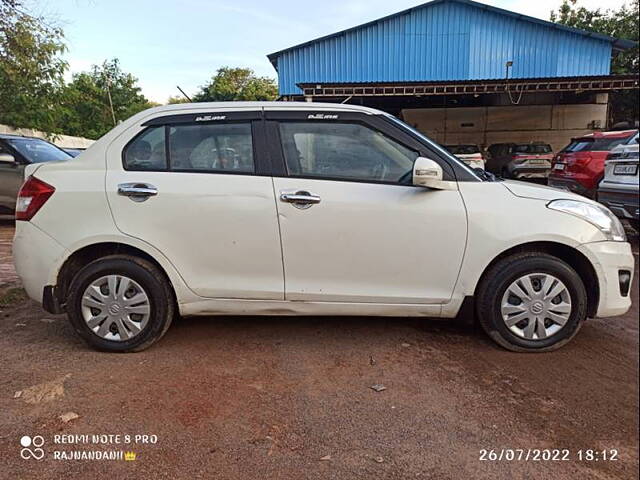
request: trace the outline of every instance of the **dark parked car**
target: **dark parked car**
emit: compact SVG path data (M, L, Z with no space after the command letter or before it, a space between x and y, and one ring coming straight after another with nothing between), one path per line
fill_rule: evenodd
M24 180L24 170L26 165L34 163L40 163L52 161L68 160L74 158L62 149L40 138L6 134L0 134L0 215L13 215L18 192Z
M488 149L489 157L486 164L486 170L496 175L506 178L520 179L525 178L545 178L549 175L553 153L550 145L543 143L501 143L491 145Z

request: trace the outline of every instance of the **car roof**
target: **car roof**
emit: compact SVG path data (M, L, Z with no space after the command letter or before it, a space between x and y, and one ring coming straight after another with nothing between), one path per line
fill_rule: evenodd
M631 130L613 131L599 132L595 132L577 137L573 139L588 138L622 138L630 136L635 134L639 131L636 129L629 129Z
M253 110L323 110L360 112L370 114L382 114L387 115L383 112L372 108L348 104L341 104L318 102L296 102L274 101L233 101L229 102L207 102L185 103L166 105L155 107L148 112L155 114L167 112L177 113L183 110L191 110L195 109L210 110L216 110L221 109L228 110L232 109Z

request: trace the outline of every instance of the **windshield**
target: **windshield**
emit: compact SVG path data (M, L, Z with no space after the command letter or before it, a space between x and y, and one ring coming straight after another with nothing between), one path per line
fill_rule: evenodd
M459 155L461 154L465 155L470 154L476 154L481 153L479 147L476 145L450 145L445 147L448 151L455 155Z
M73 157L61 149L41 139L29 138L13 138L6 141L30 162L33 163L41 163L53 161L59 161L68 160Z
M614 148L615 146L626 143L629 139L629 137L606 138L592 138L586 137L584 138L575 139L562 151L567 152L597 151L608 151Z
M539 154L545 154L553 152L551 148L548 144L520 144L522 145L517 145L513 147L513 152L516 153Z
M480 178L477 172L453 155L447 150L431 140L418 130L390 114L386 114L386 117L392 120L392 121L403 129L409 131L418 137L426 143L439 151L460 166L472 174L476 178L479 180L486 181L484 178Z

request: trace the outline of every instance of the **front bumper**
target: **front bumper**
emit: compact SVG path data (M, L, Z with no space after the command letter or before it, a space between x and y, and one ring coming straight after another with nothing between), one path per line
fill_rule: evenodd
M597 197L598 201L610 209L614 214L620 218L629 219L634 219L638 220L640 217L640 206L638 202L638 190L632 191L628 191L599 188Z
M43 296L46 285L56 285L57 270L56 266L61 264L67 252L64 247L51 237L30 222L17 221L13 245L13 257L17 273L28 296L39 303L43 303Z
M596 317L610 317L625 314L631 306L630 292L631 286L630 279L623 283L622 279L628 274L632 280L634 273L634 259L630 244L626 242L603 241L584 244L578 247L579 251L587 257L593 266L597 274L599 289L599 299Z

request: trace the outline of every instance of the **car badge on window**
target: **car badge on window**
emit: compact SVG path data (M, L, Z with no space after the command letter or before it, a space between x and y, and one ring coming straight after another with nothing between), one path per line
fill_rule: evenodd
M338 115L323 114L319 113L317 114L312 114L308 115L308 119L328 120L331 119L338 119Z
M195 118L196 123L197 122L204 121L211 121L222 120L226 119L226 115L202 115L204 116L199 116Z

